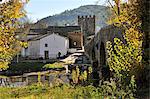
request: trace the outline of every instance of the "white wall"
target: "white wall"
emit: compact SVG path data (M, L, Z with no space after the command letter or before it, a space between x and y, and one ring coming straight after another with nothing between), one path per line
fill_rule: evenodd
M29 41L28 43L28 47L26 48L22 48L21 55L24 57L29 56L27 57L34 58L39 58L40 56L39 52L40 54L40 40L35 40L37 41Z
M40 57L40 53L39 55L40 51L40 40L35 40L37 41L32 41L28 42L28 46L29 44L27 51L27 53L25 53L31 57L36 58Z
M40 54L44 59L44 51L49 51L49 58L54 58L58 57L58 52L61 52L61 56L63 56L67 54L67 51L69 47L69 40L67 38L60 36L56 34L53 34L49 35L41 39L40 40ZM45 47L45 44L48 44L48 47Z
M25 48L23 48L21 53L23 57L24 56L27 56L31 58L37 58L41 57L45 58L44 53L44 51L49 51L49 58L54 58L58 57L58 52L61 52L61 56L62 56L66 55L69 48L69 40L67 38L60 36L56 34L52 34L47 36L43 38L42 38L39 40L33 41L29 41L28 43L28 47L25 51ZM48 47L45 47L45 44L48 44Z

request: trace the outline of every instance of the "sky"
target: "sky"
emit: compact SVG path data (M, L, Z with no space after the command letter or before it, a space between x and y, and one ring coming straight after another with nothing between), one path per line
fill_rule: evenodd
M28 4L25 7L26 12L27 10L27 15L30 20L34 22L36 22L38 20L48 16L58 14L66 10L70 10L76 8L77 8L83 5L92 5L96 4L96 3L98 0L35 0L30 0ZM100 1L98 4L100 5L104 5L106 3L105 1L107 0L99 0Z

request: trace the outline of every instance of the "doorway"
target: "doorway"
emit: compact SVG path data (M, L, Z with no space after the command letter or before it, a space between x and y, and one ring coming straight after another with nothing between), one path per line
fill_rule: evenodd
M45 59L49 59L49 51L44 51L44 55Z

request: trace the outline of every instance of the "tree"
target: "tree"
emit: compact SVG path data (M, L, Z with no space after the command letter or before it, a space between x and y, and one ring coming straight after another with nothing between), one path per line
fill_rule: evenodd
M116 1L116 6L111 8L116 12L116 9L118 13L114 13L111 20L110 19L110 24L113 24L123 30L123 36L125 41L124 42L122 41L118 38L114 38L114 41L112 45L112 42L108 41L106 45L107 45L107 49L108 55L107 61L111 71L112 71L114 75L113 77L114 79L112 80L116 83L117 89L117 90L125 92L128 94L127 97L133 96L133 93L131 93L135 91L136 84L135 86L134 77L136 80L136 82L139 78L139 75L142 69L143 69L142 60L142 48L143 38L143 34L141 30L141 18L140 20L141 10L137 8L139 8L140 2L130 3L123 3L119 5L118 5L117 1L121 2L121 0L113 0ZM129 92L131 92L129 95L128 90L132 90ZM120 6L120 8L117 7Z
M119 27L123 29L124 31L123 33L126 44L125 42L123 43L119 38L115 38L114 41L114 46L110 43L112 42L107 42L107 47L109 56L107 61L112 70L113 69L116 73L124 75L122 74L124 74L123 70L124 72L125 70L126 74L136 75L134 76L138 77L137 73L139 72L136 72L142 68L142 50L143 34L141 30L141 20L139 16L140 14L140 10L136 9L135 8L140 5L139 4L138 2L135 4L126 3L119 5L121 6L120 10L120 14L114 15L111 20L111 24L114 24Z
M20 18L24 17L25 13L25 9L24 11L23 9L25 2L24 2L20 0L8 0L10 1L0 4L0 70L3 70L8 68L8 64L9 64L13 57L14 56L15 56L18 51L20 46L24 44L23 42L19 41L16 34L15 33L16 30L20 27L19 20Z

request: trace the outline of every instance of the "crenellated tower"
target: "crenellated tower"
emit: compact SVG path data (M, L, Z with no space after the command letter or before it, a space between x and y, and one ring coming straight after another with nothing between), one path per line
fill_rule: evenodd
M78 24L81 28L81 30L83 34L84 40L84 45L86 43L87 37L95 34L95 15L91 16L91 15L87 16L78 16Z

